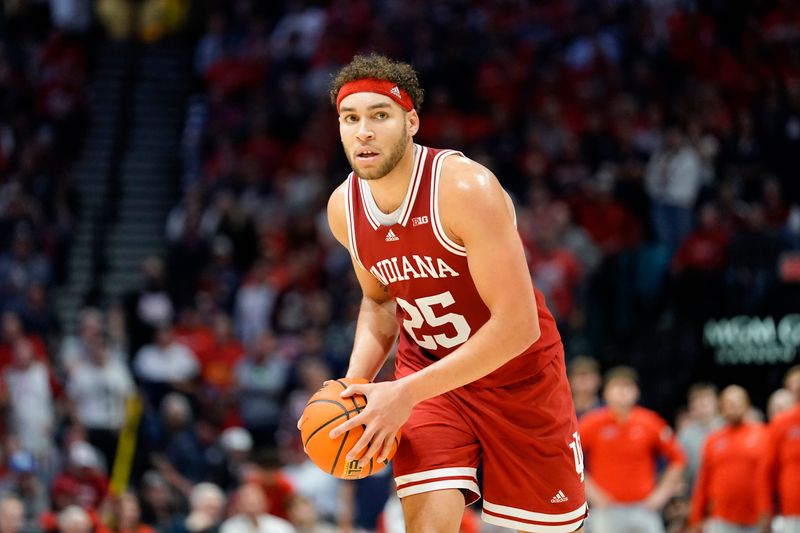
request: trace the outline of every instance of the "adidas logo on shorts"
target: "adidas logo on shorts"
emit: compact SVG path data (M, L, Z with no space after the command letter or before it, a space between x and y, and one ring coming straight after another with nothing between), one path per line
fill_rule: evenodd
M562 503L568 501L568 497L566 497L564 493L560 490L559 490L557 494L549 501L552 503Z

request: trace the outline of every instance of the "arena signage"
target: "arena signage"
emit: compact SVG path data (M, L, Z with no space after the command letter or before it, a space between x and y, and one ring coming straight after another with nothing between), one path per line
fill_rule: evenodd
M800 314L790 314L781 318L749 316L743 315L726 318L708 320L703 326L703 343L713 351L714 359L717 365L766 365L791 363L795 360L800 342Z

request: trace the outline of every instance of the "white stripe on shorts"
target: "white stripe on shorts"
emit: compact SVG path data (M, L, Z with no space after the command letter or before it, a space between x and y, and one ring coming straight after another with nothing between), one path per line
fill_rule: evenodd
M488 523L522 531L533 531L543 533L570 533L574 531L580 526L586 515L586 502L578 508L570 512L557 514L540 513L494 504L485 500L483 506L482 519Z
M399 476L395 478L398 496L400 498L431 491L447 489L466 489L473 492L480 498L480 490L477 483L476 468L462 467L451 467L431 470Z

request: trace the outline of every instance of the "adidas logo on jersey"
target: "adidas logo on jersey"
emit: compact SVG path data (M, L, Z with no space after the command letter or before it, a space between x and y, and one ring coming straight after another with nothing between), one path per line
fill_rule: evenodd
M560 489L557 494L549 501L552 503L562 503L568 501L568 498Z
M385 238L386 242L398 241L399 239L395 234L392 229L390 229L387 234Z

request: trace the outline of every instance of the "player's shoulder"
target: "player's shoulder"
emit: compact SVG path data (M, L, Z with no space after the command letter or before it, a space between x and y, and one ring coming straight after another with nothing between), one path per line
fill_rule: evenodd
M327 207L327 215L331 231L338 241L345 243L347 233L346 224L347 224L345 208L346 197L348 190L349 179L344 179L332 192L329 197Z
M457 235L468 227L472 226L476 219L485 220L489 226L508 212L513 213L508 196L492 171L479 163L459 154L445 157L438 183L438 204L445 227L450 229Z
M457 194L478 194L492 187L499 187L499 183L493 172L483 165L465 156L459 152L446 157L443 162L439 186L442 191L451 191Z
M328 200L328 208L335 207L344 207L344 203L348 188L349 182L349 176L342 181L341 181L331 193Z

